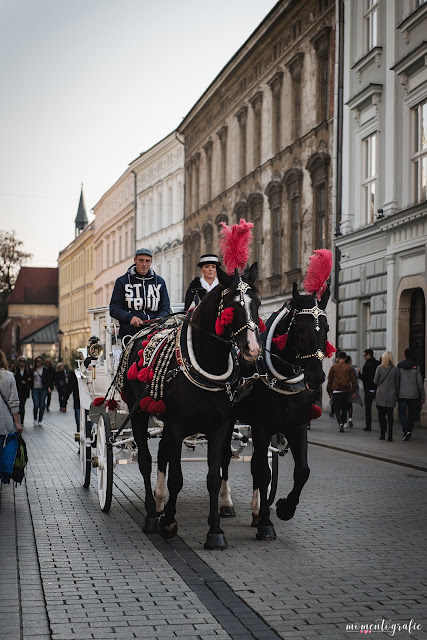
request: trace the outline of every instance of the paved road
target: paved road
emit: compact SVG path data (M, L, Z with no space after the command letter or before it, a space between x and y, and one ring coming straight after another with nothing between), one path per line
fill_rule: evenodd
M143 535L143 491L137 465L121 465L116 472L113 503L109 514L103 514L98 505L95 475L88 491L81 487L72 411L61 414L54 403L41 428L29 426L24 430L30 456L26 481L21 487L2 486L0 498L0 638L10 640L134 639L187 638L284 638L288 639L353 638L362 625L376 624L372 631L384 635L379 626L412 624L411 631L390 627L395 638L427 638L425 499L427 486L426 435L420 430L409 443L378 441L379 432L365 433L357 421L353 430L341 434L326 416L314 423L309 435L311 476L294 519L284 523L274 518L278 539L270 543L255 541L255 530L250 527L251 482L248 462L234 462L231 475L237 517L223 522L229 547L224 552L204 552L208 500L205 485L206 465L202 462L184 463L185 485L178 504L179 537L167 543L157 535ZM291 486L292 460L287 456L281 460L279 495L284 497Z

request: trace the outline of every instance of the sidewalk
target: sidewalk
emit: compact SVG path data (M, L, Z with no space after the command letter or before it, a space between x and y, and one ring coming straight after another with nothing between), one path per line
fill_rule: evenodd
M308 432L308 439L310 444L321 446L405 466L427 472L427 429L423 428L416 424L411 439L405 443L402 439L403 435L399 420L395 421L393 429L393 442L387 442L387 433L385 441L379 440L380 432L379 422L372 421L372 432L364 432L365 423L364 419L354 419L354 428L346 428L344 433L340 433L337 422L324 411L320 418L311 422L311 428Z

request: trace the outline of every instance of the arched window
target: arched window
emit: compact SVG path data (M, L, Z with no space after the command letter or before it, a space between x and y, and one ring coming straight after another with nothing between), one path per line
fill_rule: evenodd
M306 168L310 172L312 184L313 202L313 249L327 248L330 243L329 231L328 200L327 196L328 192L328 169L330 162L330 157L328 153L323 150L312 155L307 164Z
M282 184L277 181L273 181L268 186L266 190L266 194L268 197L270 209L270 222L271 236L270 240L271 254L271 276L277 276L281 274L281 251L282 209Z
M287 171L284 177L284 183L287 191L288 211L288 259L288 271L292 272L300 268L300 249L301 239L300 235L301 223L301 198L303 173L299 167L294 167Z

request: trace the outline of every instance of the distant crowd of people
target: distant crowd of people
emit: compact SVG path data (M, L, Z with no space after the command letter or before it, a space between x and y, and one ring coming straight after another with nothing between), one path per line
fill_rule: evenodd
M398 408L398 413L403 433L403 440L407 441L411 438L417 413L417 407L425 402L425 393L422 376L412 351L408 347L405 351L405 358L395 366L393 356L390 351L385 351L380 362L374 358L373 349L365 349L364 354L365 363L362 369L355 370L349 357L343 350L338 355L337 362L331 367L328 377L327 390L331 398L331 405L339 426L339 431L344 432L345 427L352 427L352 402L362 402L358 393L358 378L362 380L364 392L365 418L365 431L372 431L372 407L374 400L377 407L381 434L379 439L384 440L388 430L388 441L393 441L393 412L397 402Z

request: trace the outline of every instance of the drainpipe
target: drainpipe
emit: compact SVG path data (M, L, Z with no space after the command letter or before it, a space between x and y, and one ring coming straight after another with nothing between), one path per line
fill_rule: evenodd
M343 131L343 80L344 62L343 58L344 50L344 0L337 0L336 7L336 32L337 36L336 45L336 62L335 60L336 76L335 114L334 131L334 149L335 177L334 181L335 207L335 237L341 236L342 200L342 153ZM336 328L335 343L338 350L339 334L339 273L340 251L335 242L334 251L334 285L332 293L332 298L336 305Z
M136 252L137 230L137 175L136 173L133 169L131 172L134 176L134 245L133 256L134 256Z

